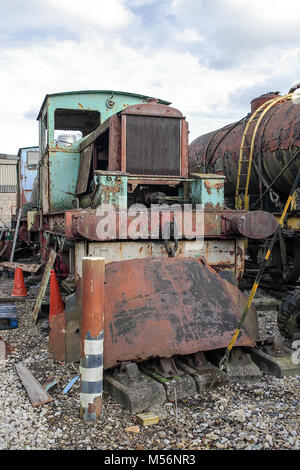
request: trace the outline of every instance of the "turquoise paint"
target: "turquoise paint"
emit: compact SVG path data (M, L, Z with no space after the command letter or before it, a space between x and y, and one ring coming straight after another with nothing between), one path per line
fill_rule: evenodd
M58 93L50 95L46 95L37 119L40 121L40 147L42 150L44 141L42 120L47 116L47 124L49 164L49 204L50 212L53 212L72 208L72 200L75 196L75 190L77 181L80 157L79 146L84 138L67 147L57 147L54 137L54 129L55 131L54 118L56 109L92 110L100 113L101 125L107 118L131 105L146 102L150 97L143 95L114 91L99 91L89 91ZM170 104L169 102L158 100L163 104Z
M75 191L79 166L79 152L73 151L54 151L56 152L49 151L49 188L50 206L51 210L63 210L68 208L72 208L72 201L75 197Z
M108 175L98 175L99 190L100 200L100 204L108 204L113 206L119 209L127 208L127 188L128 176L120 176L112 175L106 174Z
M192 175L193 179L191 186L191 199L193 205L201 204L207 209L224 209L224 184L225 176L221 175L203 174L195 175Z

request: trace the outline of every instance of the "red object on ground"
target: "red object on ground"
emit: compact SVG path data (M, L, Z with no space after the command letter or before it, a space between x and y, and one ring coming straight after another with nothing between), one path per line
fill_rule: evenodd
M15 268L14 284L11 296L18 296L20 297L29 295L27 293L27 292L24 281L23 272L21 268L19 267Z
M59 285L55 274L55 270L51 270L50 277L50 303L49 320L50 322L52 316L63 313L64 311L64 303L63 303L59 288Z

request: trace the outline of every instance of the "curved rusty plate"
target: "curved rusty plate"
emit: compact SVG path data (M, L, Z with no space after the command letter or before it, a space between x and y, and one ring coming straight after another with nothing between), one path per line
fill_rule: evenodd
M143 258L109 263L106 265L105 280L104 368L110 368L124 361L143 361L152 357L167 357L227 347L237 326L241 309L246 300L239 290L224 280L205 262L204 258ZM235 346L254 346L257 336L257 322L255 310L251 309L244 327Z

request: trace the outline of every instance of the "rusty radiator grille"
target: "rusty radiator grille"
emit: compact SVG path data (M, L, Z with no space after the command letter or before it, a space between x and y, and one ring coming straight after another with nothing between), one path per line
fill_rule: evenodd
M180 175L180 119L174 118L147 116L126 116L126 171L132 174L145 175Z

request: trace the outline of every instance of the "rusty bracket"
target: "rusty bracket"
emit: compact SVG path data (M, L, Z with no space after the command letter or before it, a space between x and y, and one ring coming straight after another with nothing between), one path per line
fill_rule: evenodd
M135 386L146 379L140 372L136 363L126 362L127 363L122 363L119 368L114 370L113 375L113 377L121 383L127 386Z
M172 378L175 376L180 376L184 375L184 372L178 369L176 365L173 357L169 358L160 358L156 360L155 360L151 363L151 367L153 371L166 378Z
M195 369L199 371L211 370L212 366L212 364L207 361L205 357L204 352L197 352L197 353L190 355L189 355L184 358L187 364Z

